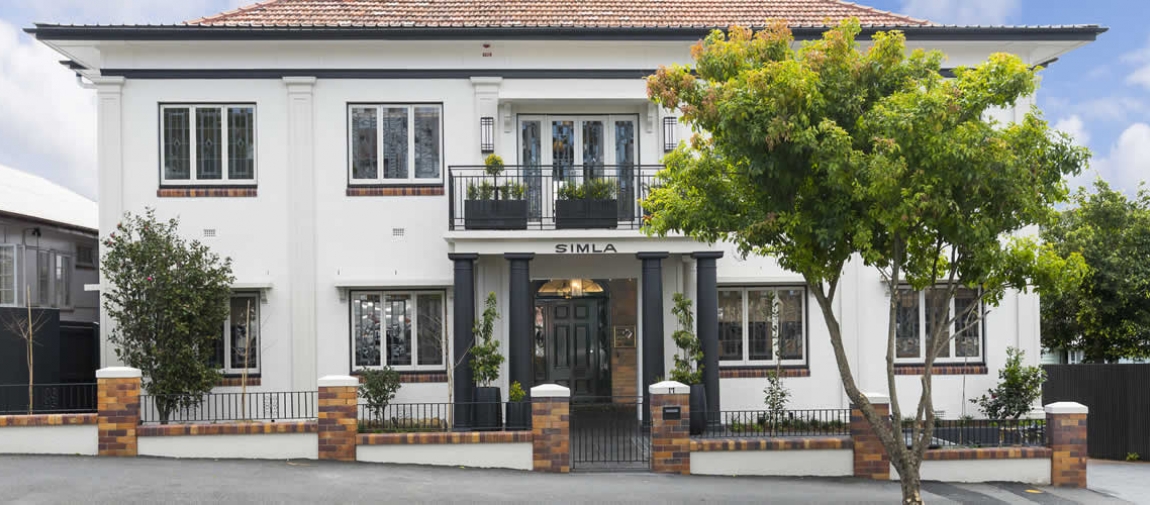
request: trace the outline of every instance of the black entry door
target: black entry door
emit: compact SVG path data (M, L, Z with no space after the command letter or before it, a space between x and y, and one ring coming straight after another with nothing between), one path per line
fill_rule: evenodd
M547 371L548 381L571 388L572 396L591 396L597 394L599 378L598 374L599 368L597 347L598 337L598 299L576 299L543 302L547 344Z

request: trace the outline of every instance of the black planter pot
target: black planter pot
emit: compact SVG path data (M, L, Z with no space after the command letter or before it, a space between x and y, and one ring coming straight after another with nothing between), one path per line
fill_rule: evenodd
M618 227L618 205L616 199L604 200L581 200L556 200L555 205L555 223L557 229L612 229Z
M706 429L707 420L706 403L706 393L705 386L701 384L690 385L689 409L690 411L690 435L698 435L703 433Z
M501 393L499 387L476 387L474 393L475 404L473 405L474 419L473 427L477 430L499 430L502 426L502 414Z
M527 200L464 200L464 225L467 230L506 230L527 229L528 211Z
M510 402L506 404L506 425L509 430L531 430L532 404L529 402L521 401L519 402Z

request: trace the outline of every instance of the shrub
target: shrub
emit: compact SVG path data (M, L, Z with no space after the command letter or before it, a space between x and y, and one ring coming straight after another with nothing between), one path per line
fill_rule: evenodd
M476 386L489 387L499 376L499 368L504 359L499 350L499 342L493 339L494 321L499 318L496 296L494 292L490 292L485 303L485 309L480 320L477 320L473 329L475 341L470 351L472 357L470 361Z
M671 310L677 320L679 329L672 333L672 339L680 351L674 355L674 366L670 374L672 380L688 385L694 385L702 383L702 363L703 355L700 342L691 330L693 326L692 301L681 293L673 294L674 305Z
M522 387L519 381L514 381L511 385L509 391L508 397L510 402L520 402L524 400L526 396L526 393Z
M384 412L391 401L395 396L401 385L399 373L390 367L386 366L380 369L374 369L360 368L359 373L363 378L363 382L358 389L358 396L365 399L366 405L371 414L373 419L379 420L383 418Z
M1041 396L1041 388L1047 375L1040 366L1022 366L1023 351L1011 347L1007 349L1007 359L1005 367L999 371L1000 384L988 391L991 395L969 400L978 406L985 416L990 419L1017 419L1031 410L1032 406Z
M498 155L493 153L488 155L485 159L484 163L485 165L485 171L488 175L497 176L501 174L504 170L504 160Z

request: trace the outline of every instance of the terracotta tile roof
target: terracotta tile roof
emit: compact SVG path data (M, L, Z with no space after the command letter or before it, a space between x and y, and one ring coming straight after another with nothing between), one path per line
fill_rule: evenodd
M785 18L791 26L823 26L850 17L858 17L864 26L923 26L929 22L839 0L270 0L216 15L188 21L187 25L218 26L287 27L291 26L525 28L724 28L731 25L762 26L768 18Z

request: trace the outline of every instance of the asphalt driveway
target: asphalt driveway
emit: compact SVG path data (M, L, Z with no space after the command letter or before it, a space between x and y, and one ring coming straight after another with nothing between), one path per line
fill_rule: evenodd
M24 503L337 503L422 502L498 503L708 502L733 503L897 503L900 495L897 483L844 479L807 479L670 476L641 473L591 473L552 475L527 472L305 461L180 460L148 458L116 458L29 456L0 456L0 501ZM927 482L925 499L930 503L985 503L1100 504L1125 502L1093 491L1037 488L1014 484L959 485Z

